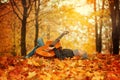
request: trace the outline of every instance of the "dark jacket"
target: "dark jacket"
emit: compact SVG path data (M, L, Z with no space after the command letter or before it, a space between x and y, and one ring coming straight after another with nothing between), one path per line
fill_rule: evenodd
M73 51L70 49L57 49L55 48L53 49L55 53L55 57L60 59L71 58L74 56Z

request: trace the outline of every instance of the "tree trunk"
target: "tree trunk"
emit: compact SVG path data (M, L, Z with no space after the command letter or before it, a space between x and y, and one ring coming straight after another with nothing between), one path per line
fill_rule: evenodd
M16 40L15 35L16 37L15 30L15 24L14 22L13 29L13 41L14 39L13 44L13 53L12 51L13 55L16 55L16 50L15 52L16 47L16 43L15 45Z
M50 40L50 26L47 26L47 40Z
M21 33L21 55L24 56L26 55L26 29L27 17L27 9L28 8L24 7L23 16L22 22ZM23 4L24 3L23 5L25 4L23 0ZM26 2L26 1L25 0L25 2Z
M110 7L109 5L111 13L112 25L112 38L113 50L113 54L119 54L119 33L120 35L119 31L120 23L119 24L120 20L120 16L119 11L120 13L119 8L119 0L115 0L113 1L109 0L109 3Z
M24 56L26 55L26 18L24 17L22 21L21 34L21 55Z
M22 5L22 7L20 6L19 8L19 5L16 5L20 2L17 0L18 1L14 0L10 0L11 6L12 4L13 11L21 22L22 26L21 27L21 55L24 56L26 55L26 29L27 19L32 9L32 7L33 1L31 0L20 0L20 1Z
M101 53L102 49L102 30L103 22L102 17L103 19L103 14L101 14L100 19L100 27L99 31L100 33L98 35L98 52ZM102 13L104 10L104 0L102 2Z
M97 16L95 14L95 34L96 42L95 40L96 44L96 50L98 53L99 48L98 50L99 47L98 40L98 29L97 20ZM96 12L96 0L94 2L94 12Z
M39 12L40 0L38 0L38 2L37 4L37 0L35 0L35 23L36 21L35 26L35 37L34 46L38 45L37 44L38 36L39 32L39 28L38 17Z
M38 45L37 44L38 37L39 29L38 18L37 19L38 15L36 15L36 19L35 30L35 40L34 44L35 42L34 46Z

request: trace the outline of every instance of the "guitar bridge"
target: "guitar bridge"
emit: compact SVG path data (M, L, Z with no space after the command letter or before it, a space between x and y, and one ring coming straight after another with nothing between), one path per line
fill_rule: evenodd
M48 52L52 50L49 49L45 49L42 51Z

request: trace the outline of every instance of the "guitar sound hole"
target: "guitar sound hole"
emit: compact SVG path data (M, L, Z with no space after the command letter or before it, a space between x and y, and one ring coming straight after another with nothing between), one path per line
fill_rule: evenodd
M54 47L54 45L49 45L49 47Z

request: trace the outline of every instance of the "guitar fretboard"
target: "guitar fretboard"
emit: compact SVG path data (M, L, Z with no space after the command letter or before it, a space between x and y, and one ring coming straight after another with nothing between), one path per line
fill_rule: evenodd
M54 41L48 46L53 47L60 41L60 40L64 35L68 33L67 31L67 33L63 33Z

